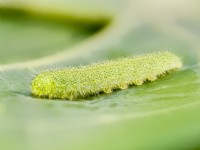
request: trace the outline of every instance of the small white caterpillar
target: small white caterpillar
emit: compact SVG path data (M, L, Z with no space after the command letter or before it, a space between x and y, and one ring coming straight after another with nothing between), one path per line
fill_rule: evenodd
M55 70L45 71L39 74L32 80L31 87L31 91L34 96L51 98L66 99L72 100L77 98L84 97L97 94L101 92L107 93L111 93L115 89L126 89L130 85L140 85L144 83L144 81L154 81L160 76L166 73L179 68L183 65L179 57L170 52L166 51L164 52L152 53L150 54L131 57L112 60L80 67L61 69Z

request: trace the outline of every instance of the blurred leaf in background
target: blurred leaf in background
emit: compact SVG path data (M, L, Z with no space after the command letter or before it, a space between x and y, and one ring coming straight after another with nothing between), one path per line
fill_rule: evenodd
M7 150L64 149L81 150L79 149L96 150L106 149L111 150L147 149L158 150L180 149L193 150L200 148L200 78L200 67L199 63L200 57L200 1L183 0L149 0L145 1L127 0L83 0L60 0L56 1L50 0L0 0L0 107L0 149ZM89 64L97 61L162 50L169 50L182 58L184 65L182 69L158 80L138 87L133 86L126 90L116 91L108 95L104 94L74 101L54 100L39 99L31 96L30 91L30 83L33 77L42 70L60 67L75 66Z

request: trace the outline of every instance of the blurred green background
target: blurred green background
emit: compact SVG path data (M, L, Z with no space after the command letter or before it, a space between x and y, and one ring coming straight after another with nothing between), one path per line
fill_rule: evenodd
M60 150L78 150L82 149L91 150L144 150L148 149L157 150L195 150L200 149L200 63L200 1L178 0L85 0L0 0L0 150L33 150L37 149ZM156 81L147 83L141 86L133 86L126 90L116 91L108 95L104 94L74 101L60 100L48 100L32 97L30 93L30 83L33 77L43 70L61 67L85 65L96 61L152 52L168 50L181 57L184 65L182 69Z

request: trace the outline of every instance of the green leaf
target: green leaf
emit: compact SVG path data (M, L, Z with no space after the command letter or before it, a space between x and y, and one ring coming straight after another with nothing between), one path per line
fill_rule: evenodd
M92 150L141 149L163 150L176 149L198 149L200 146L199 142L200 136L200 69L199 34L200 30L199 26L200 22L199 18L195 18L194 15L200 14L195 2L183 1L181 6L179 0L171 1L165 4L153 0L151 5L143 1L139 2L133 1L126 7L123 4L124 9L114 10L120 12L108 26L103 28L103 24L96 20L89 21L91 16L84 15L87 19L82 19L75 21L72 26L70 19L65 23L59 21L45 15L39 19L33 16L16 14L17 20L12 12L6 14L2 10L0 21L0 50L1 54L0 79L0 149L7 150L17 149L24 150L47 149L51 150L58 149L69 149L78 150L83 149ZM82 99L78 101L54 100L41 99L34 97L30 94L30 83L33 77L42 70L66 66L74 66L83 65L102 60L155 51L167 50L168 49L182 58L184 66L183 68L166 76L161 78L154 82L148 82L141 86L133 86L126 90L116 91L110 94L103 94ZM43 10L49 10L49 6L43 5ZM161 9L165 17L158 15ZM80 26L79 22L88 23L84 26ZM175 4L180 6L180 8L173 9ZM74 11L76 17L78 13L75 6ZM61 6L61 0L56 6ZM139 8L146 11L144 12L135 8ZM90 3L95 9L95 4ZM81 7L77 3L77 8ZM155 8L155 6L160 6L160 8ZM38 11L34 8L32 11ZM185 14L186 10L189 14Z

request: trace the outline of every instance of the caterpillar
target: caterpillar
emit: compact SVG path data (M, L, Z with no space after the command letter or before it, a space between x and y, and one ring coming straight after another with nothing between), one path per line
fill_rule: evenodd
M142 55L116 59L114 60L109 60L84 66L67 68L51 70L45 71L37 75L33 79L31 83L31 92L34 96L52 99L65 99L72 100L86 97L90 95L95 95L101 93L110 93L114 90L119 89L127 89L131 85L142 85L146 81L154 81L160 76L177 69L181 67L182 63L179 57L172 53L168 51L162 52L156 52Z

